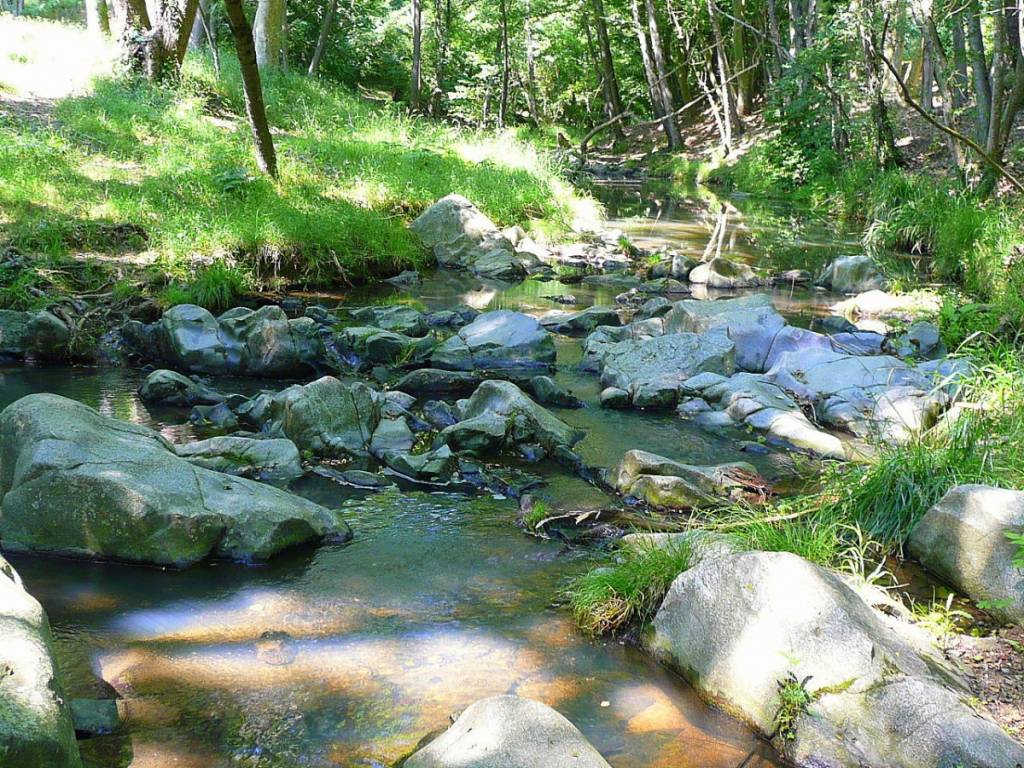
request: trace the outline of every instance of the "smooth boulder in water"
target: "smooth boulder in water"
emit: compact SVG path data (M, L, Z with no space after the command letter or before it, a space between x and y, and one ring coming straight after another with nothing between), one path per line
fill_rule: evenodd
M53 651L54 644L47 616L39 602L26 592L18 574L0 555L0 764L6 768L80 768L81 762L70 711Z
M66 357L71 339L71 333L67 325L55 315L47 311L21 311L0 309L0 357L11 357L16 358L33 357L48 360L58 359Z
M439 265L447 267L470 268L489 253L492 260L495 251L503 251L511 257L515 252L515 246L497 227L492 221L471 202L461 195L451 194L430 205L412 224L411 229L423 246L432 251Z
M143 402L159 405L179 406L212 405L223 402L226 396L207 387L191 378L167 369L158 369L148 375L139 389L139 395Z
M268 433L288 437L301 451L324 457L368 456L371 440L380 420L382 403L378 393L362 382L344 383L335 377L326 376L305 385L294 385L276 394L270 403Z
M703 333L713 330L722 330L734 344L736 365L746 371L762 371L776 336L787 325L786 321L776 310L771 296L767 294L756 294L739 298L713 301L687 300L676 302L664 318L664 330L666 334L681 333Z
M461 371L549 368L555 363L556 352L552 336L536 319L521 313L505 310L499 310L482 314L434 349L430 359L431 365L437 368Z
M349 538L348 526L329 509L273 487L196 466L177 455L173 446L152 429L107 417L78 402L52 394L33 394L14 402L0 414L0 535L7 549L185 567L212 556L247 561L265 560L287 548L332 537Z
M951 768L960 765L978 768L1005 768L1024 762L1024 749L991 721L979 716L967 702L971 694L920 630L875 610L841 578L793 554L781 552L752 552L706 558L676 578L656 615L649 646L658 657L689 680L697 692L758 729L795 765L842 768ZM780 687L802 687L809 698L806 707L785 713L792 719L780 734Z
M267 377L301 375L315 369L322 359L324 352L315 321L307 317L292 319L278 306L268 305L255 310L238 306L216 317L202 307L184 304L170 308L154 326L154 333L160 356L176 369L194 373L231 374Z
M815 280L815 284L839 293L852 294L875 290L884 290L887 282L872 258L864 254L842 256L829 263Z
M729 260L722 257L715 257L708 261L700 263L691 270L688 277L691 283L707 286L713 288L742 288L759 286L764 284L765 280L756 274L753 268L744 263Z
M413 754L403 764L405 768L610 768L608 763L571 722L556 711L539 702L511 695L505 695L479 700L462 712L449 729Z
M552 332L568 335L587 334L593 331L599 326L620 326L622 322L618 312L612 307L592 306L578 312L553 312L541 318L540 322L543 327Z
M292 441L282 438L258 438L239 436L219 436L199 441L176 446L176 451L179 456L198 466L227 474L268 481L286 481L304 475L298 450Z
M944 581L978 601L987 601L987 611L1005 621L1016 623L1024 622L1024 570L1013 564L1019 548L1006 534L1024 536L1024 492L979 485L962 485L953 488L923 516L911 532L908 542L909 553Z
M645 502L656 507L682 509L717 505L729 500L731 495L747 487L752 479L758 477L753 465L738 462L711 466L700 466L685 464L646 451L634 449L627 452L618 466L611 474L611 484L622 494Z

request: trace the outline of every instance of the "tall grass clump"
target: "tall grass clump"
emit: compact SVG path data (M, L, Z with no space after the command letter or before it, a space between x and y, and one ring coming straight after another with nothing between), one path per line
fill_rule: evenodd
M691 565L691 548L684 538L665 545L645 544L623 547L618 550L616 558L574 579L566 589L574 619L580 627L591 634L611 634L619 632L632 624L644 624L652 618L674 579Z

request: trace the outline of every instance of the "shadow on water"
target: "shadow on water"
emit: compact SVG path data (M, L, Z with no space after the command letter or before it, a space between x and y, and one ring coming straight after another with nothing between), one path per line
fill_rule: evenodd
M500 498L392 491L364 497L316 476L293 483L292 490L324 505L343 508L356 537L350 544L288 555L260 568L213 562L181 572L20 556L12 558L29 588L49 612L70 697L120 696L128 721L127 733L82 742L88 764L108 768L220 768L224 766L360 766L392 763L459 709L484 696L510 691L545 701L570 717L616 768L704 768L779 765L771 750L740 724L702 704L688 686L629 645L580 636L563 607L553 605L567 579L589 566L587 554L526 536L514 527L516 503ZM783 209L752 213L743 201L711 201L699 198L662 199L601 192L616 223L637 236L696 251L719 239L724 252L782 267L781 245L769 254L765 243L788 232L796 252L816 249L818 263L850 245L817 222L801 229ZM581 410L556 410L558 417L588 432L579 448L588 464L612 467L629 448L642 448L694 463L749 460L771 478L793 472L783 452L744 453L738 443L750 435L706 433L671 415L601 410L597 377L579 371L580 340L559 338L557 378L588 404ZM30 392L51 391L84 401L106 414L151 426L177 443L194 437L183 409L147 407L135 395L143 374L132 369L0 368L0 408ZM615 291L533 280L511 287L452 272L436 272L412 293L379 286L329 298L351 305L393 300L432 310L461 303L480 309L511 308L537 315L563 307L549 297L571 292L579 306L613 303ZM543 494L571 508L600 505L608 499L560 469L541 464L526 467L548 481ZM821 311L830 299L807 289L775 290L778 307L798 323ZM269 383L217 380L218 388L247 393Z

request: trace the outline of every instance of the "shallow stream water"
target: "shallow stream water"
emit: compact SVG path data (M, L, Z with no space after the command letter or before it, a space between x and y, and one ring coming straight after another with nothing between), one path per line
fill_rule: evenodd
M686 683L625 642L587 638L575 630L565 608L554 604L567 579L589 566L590 553L525 535L514 526L516 502L498 497L398 491L365 497L322 478L306 476L291 489L326 506L344 506L355 537L350 544L290 555L259 568L216 562L182 571L26 557L11 558L30 590L48 610L70 698L119 696L128 723L126 733L82 742L88 765L106 768L218 768L229 766L386 766L413 749L422 736L447 725L450 714L487 695L510 691L542 700L570 718L616 768L716 768L778 765L772 750L738 722L702 704ZM658 241L699 256L709 246L776 271L795 266L816 267L837 254L856 251L855 241L780 205L711 201L705 196L661 197L636 189L600 189L614 223L642 242ZM792 458L781 452L742 452L746 434L710 434L669 415L600 410L597 377L576 370L580 341L559 340L558 379L588 403L582 410L555 410L558 416L588 433L578 448L589 465L612 466L632 447L694 463L749 460L772 480L792 474ZM8 367L0 369L0 408L30 392L50 391L80 400L108 415L153 426L175 443L194 438L184 409L148 407L135 394L145 372L121 369ZM410 294L378 286L324 299L350 305L402 300L430 310L464 302L478 309L509 308L536 314L563 308L548 297L571 292L582 306L612 303L615 292L531 281L512 287L483 282L463 274L438 271ZM548 483L539 493L560 509L595 508L610 502L602 493L553 466L527 466ZM834 298L802 288L774 291L778 308L798 324L823 311ZM281 383L216 380L217 388L243 392Z

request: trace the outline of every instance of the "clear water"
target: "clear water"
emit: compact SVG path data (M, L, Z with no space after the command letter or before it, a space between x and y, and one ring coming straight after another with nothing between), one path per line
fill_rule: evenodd
M14 563L49 613L70 697L119 696L127 717L127 733L82 742L88 765L106 768L219 768L223 766L388 766L470 702L490 694L513 692L545 701L567 715L617 768L707 768L778 765L772 750L739 723L702 704L686 684L625 642L585 638L574 629L564 607L555 604L565 581L588 566L590 553L527 536L515 527L516 504L508 499L394 491L363 497L319 477L297 481L291 490L327 506L343 506L356 538L351 544L286 556L258 569L220 562L181 571L16 556ZM588 431L579 449L590 464L610 467L630 448L643 448L692 463L750 460L771 478L784 478L792 469L784 454L751 455L738 450L744 434L712 435L667 415L600 410L596 377L575 370L580 342L566 339L559 342L559 379L589 404L586 409L557 411L561 418ZM143 373L132 370L12 367L0 369L0 408L30 392L50 391L81 400L109 415L149 425L176 442L193 438L184 409L146 407L135 394ZM561 307L546 297L571 292L582 305L612 302L614 292L530 281L512 288L449 272L432 274L413 294L378 288L329 298L347 304L402 300L432 309L464 302L480 309L511 308L537 314ZM705 201L664 200L605 190L609 211L636 235L703 250L715 227ZM611 502L598 491L554 466L529 466L548 482L541 493L562 509L594 508ZM729 252L756 260L769 226L730 212ZM792 214L772 231L831 254L850 247L816 221L801 230ZM821 310L830 298L804 291L775 293L780 307L798 322ZM246 393L267 383L219 380L217 387Z

